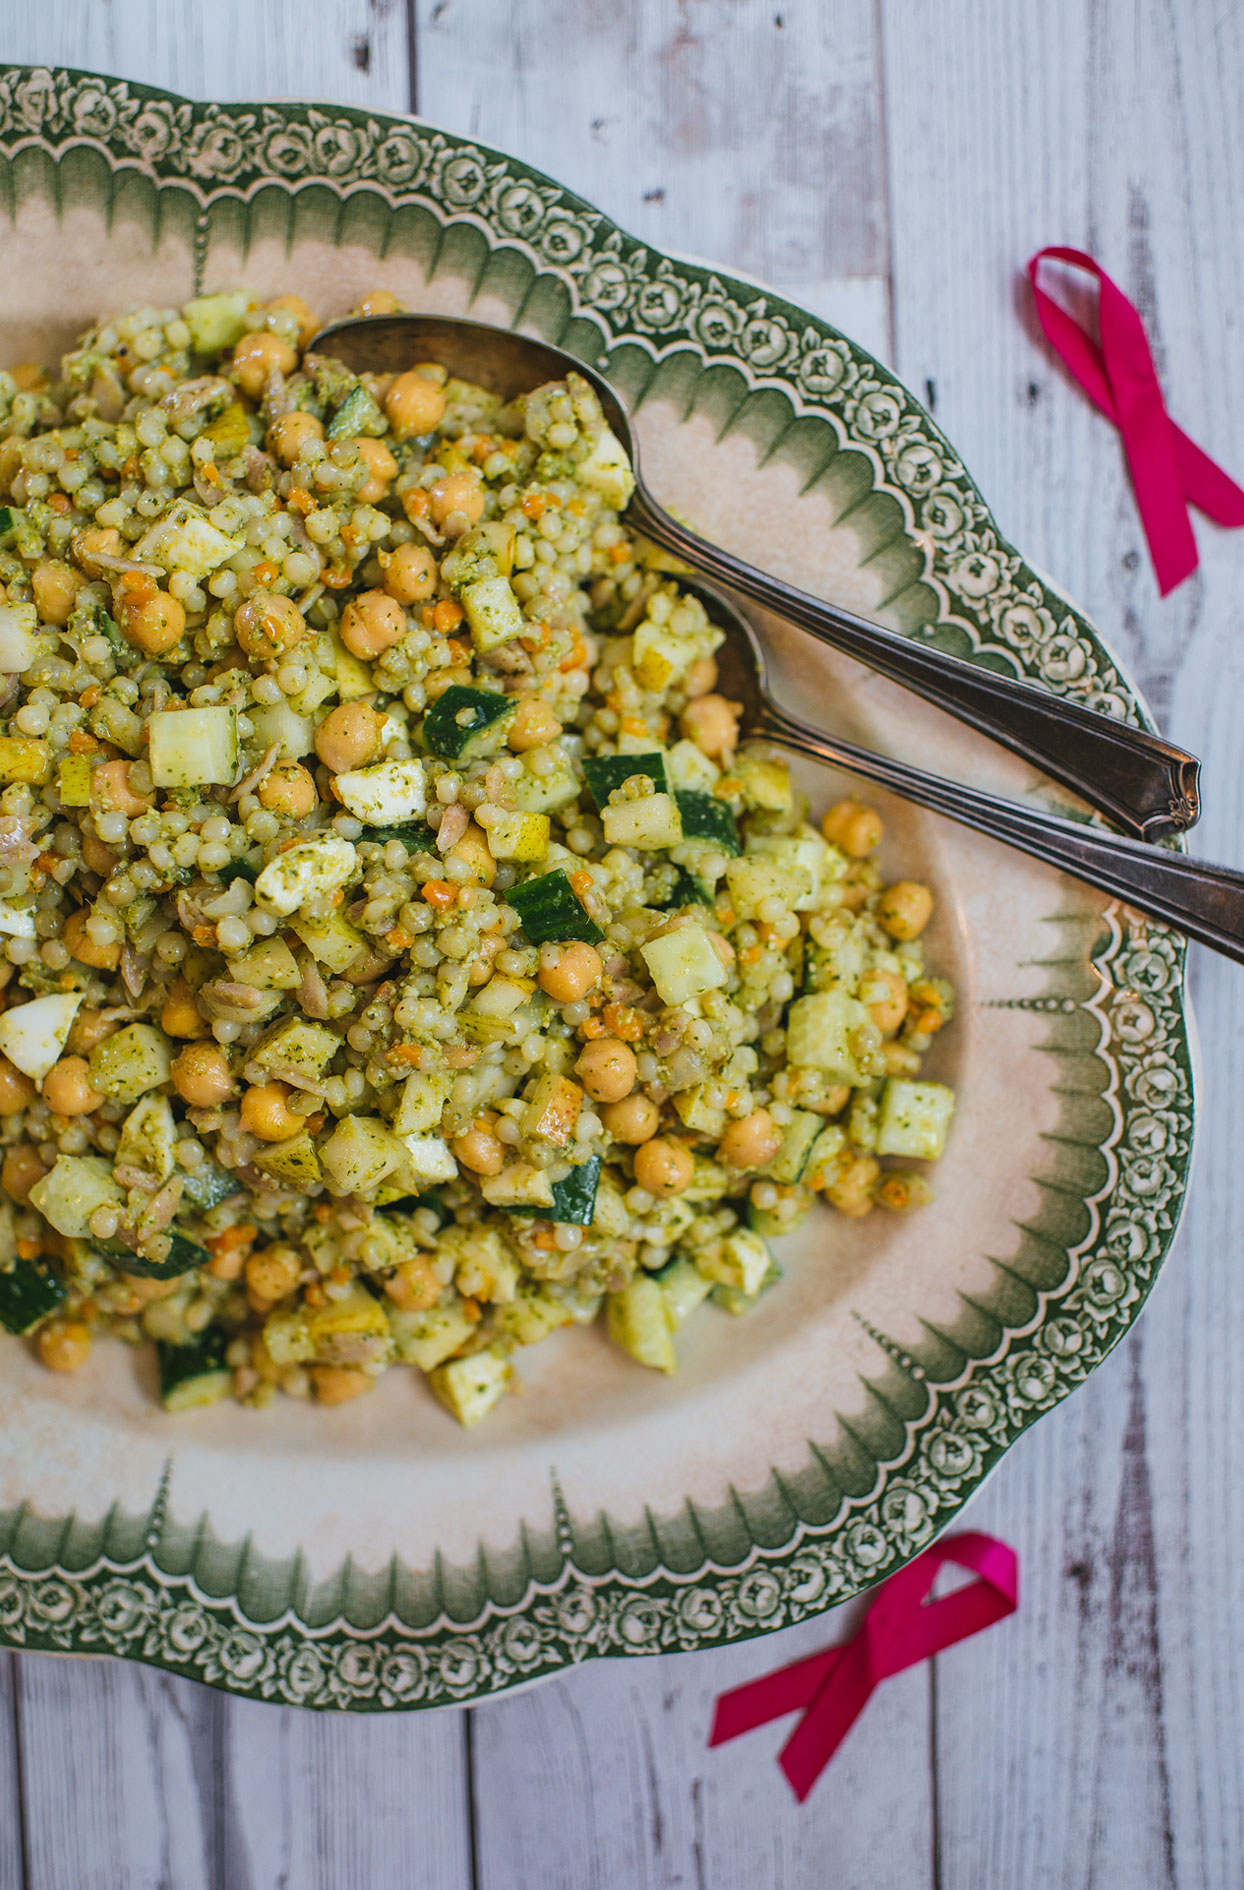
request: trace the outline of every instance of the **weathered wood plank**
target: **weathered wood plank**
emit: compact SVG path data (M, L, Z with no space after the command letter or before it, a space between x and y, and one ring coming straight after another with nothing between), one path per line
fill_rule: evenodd
M662 0L615 6L604 0L418 0L418 109L432 121L512 151L578 191L643 240L738 268L826 315L880 353L888 352L888 245L875 17L871 0L836 0L834 7L735 0L677 6Z
M401 111L410 109L411 67L405 0L318 0L311 9L295 0L265 0L258 7L247 0L119 0L119 4L96 4L94 0L49 0L49 4L7 18L3 56L8 60L96 69L205 98L322 98Z
M1145 0L1102 10L1070 0L1032 15L961 0L942 9L936 37L914 35L910 7L886 7L885 61L894 224L896 361L909 385L933 383L940 418L1016 541L1085 604L1140 679L1173 734L1208 756L1208 817L1196 850L1237 860L1244 856L1239 745L1232 735L1239 670L1238 540L1196 521L1204 562L1197 578L1164 603L1158 599L1116 439L1017 315L1016 271L1042 243L1071 242L1093 251L1144 310L1174 413L1237 473L1244 464L1244 381L1235 334L1241 277L1241 133L1220 75L1241 65L1240 19L1201 4L1169 13ZM1073 1882L1225 1886L1238 1884L1244 1863L1239 1757L1244 1739L1244 1686L1238 1632L1244 1523L1236 1449L1244 1408L1234 1361L1244 1310L1239 1269L1222 1263L1242 1237L1231 1107L1244 1023L1238 977L1203 954L1195 976L1213 1040L1202 1101L1202 1156L1184 1233L1143 1326L1088 1387L1026 1439L972 1513L1025 1551L1027 1594L1020 1618L939 1662L937 1727L939 1856L945 1890L996 1880L1055 1890Z

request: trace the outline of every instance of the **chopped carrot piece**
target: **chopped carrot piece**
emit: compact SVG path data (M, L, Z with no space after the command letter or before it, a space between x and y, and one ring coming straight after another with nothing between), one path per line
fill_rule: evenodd
M456 900L456 889L446 881L433 879L423 883L422 894L424 900L435 908L444 910L449 908Z

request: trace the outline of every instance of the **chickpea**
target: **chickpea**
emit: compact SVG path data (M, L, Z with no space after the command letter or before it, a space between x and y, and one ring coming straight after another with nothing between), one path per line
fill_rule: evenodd
M133 819L147 811L154 803L154 794L136 795L130 784L130 762L122 757L104 763L92 770L91 783L92 801L103 811L118 811Z
M88 1057L95 1047L115 1031L115 1022L108 1020L101 1011L79 1008L65 1045L71 1054Z
M593 946L583 942L574 942L567 945L547 944L541 948L538 981L540 986L555 1003L564 1005L579 1001L598 983L602 974L602 962L599 954Z
M0 1057L0 1117L14 1116L27 1108L34 1100L37 1093L34 1083L6 1059Z
M698 659L689 666L682 680L683 692L689 701L701 697L714 689L718 678L718 666L715 658L710 655Z
M390 1278L385 1281L385 1293L400 1310L413 1313L425 1310L436 1302L442 1290L442 1283L433 1269L430 1259L420 1256L400 1263Z
M603 1107L600 1113L603 1125L613 1139L626 1145L636 1146L649 1142L656 1132L659 1122L659 1110L656 1104L640 1090L632 1090L631 1094L619 1101Z
M302 819L311 814L319 800L313 776L301 763L286 759L276 763L258 788L258 798L263 808L294 819Z
M628 1044L617 1039L602 1036L589 1043L575 1064L575 1069L590 1097L596 1102L615 1103L627 1097L634 1089L637 1072L636 1057Z
M233 623L235 637L245 652L257 660L273 659L296 647L307 634L308 627L301 612L291 599L277 593L258 591L242 603L235 612Z
M89 577L98 578L109 568L98 563L99 558L118 558L124 555L127 548L118 530L114 528L99 528L91 527L76 533L72 541L72 551L75 562Z
M506 1148L494 1132L496 1120L495 1114L478 1117L472 1128L464 1134L454 1138L451 1143L452 1152L464 1166L478 1174L491 1176L499 1173L506 1159Z
M41 1085L44 1099L56 1115L67 1117L90 1113L101 1105L104 1097L93 1088L89 1080L89 1066L81 1056L62 1057L45 1076Z
M437 576L436 560L428 547L411 543L398 546L392 553L380 553L380 561L385 574L384 590L401 605L406 606L429 599L436 588Z
M284 375L292 373L298 362L297 352L288 341L268 331L244 334L234 346L232 361L234 378L243 392L253 400L259 401L269 374L275 370Z
M782 1133L767 1110L760 1107L744 1117L729 1124L720 1141L717 1152L720 1159L737 1169L762 1167L777 1154L782 1142Z
M369 1374L357 1368L331 1365L316 1365L311 1367L311 1377L317 1401L329 1405L338 1405L348 1402L370 1390L376 1382Z
M538 696L530 695L522 699L506 738L508 747L516 753L522 753L549 743L562 733L562 726L548 703Z
M168 991L161 1010L160 1025L165 1033L173 1038L192 1039L200 1038L208 1034L208 1027L198 1008L192 991L184 978L178 977Z
M920 882L900 881L885 889L880 898L877 916L884 930L894 939L904 941L914 939L923 931L932 914L934 901L931 890Z
M883 1034L890 1035L899 1029L908 1010L908 990L906 982L900 972L879 969L868 973L861 982L860 995L874 1023Z
M874 1205L874 1188L880 1174L880 1165L872 1156L858 1156L849 1160L824 1189L826 1198L838 1211L852 1218L860 1218L869 1213Z
M358 305L357 312L364 316L374 316L392 314L402 312L403 306L395 294L383 288L374 288L365 295Z
M104 877L109 876L118 862L118 857L93 833L86 829L81 836L81 845L84 864L88 870Z
M291 1295L297 1287L302 1268L299 1254L293 1246L277 1244L250 1255L245 1262L245 1278L248 1297L254 1310L262 1310Z
M295 410L276 419L269 428L268 445L287 468L296 462L305 446L313 440L322 440L324 433L323 423L315 416L305 411Z
M880 816L874 809L846 798L828 809L822 821L822 832L826 840L853 858L863 858L875 849L883 835L883 824Z
M385 395L383 405L396 438L400 440L431 433L443 418L446 403L443 391L436 382L417 368L396 376Z
M101 970L116 970L120 957L120 941L102 945L94 940L87 929L87 922L90 916L89 909L81 908L71 914L65 922L61 935L62 941L72 956L82 963Z
M193 1042L178 1054L171 1067L171 1080L179 1095L192 1107L211 1108L223 1103L233 1091L234 1085L225 1050L214 1041Z
M342 614L340 632L347 649L362 660L372 660L401 640L408 629L404 612L395 598L380 590L370 590L351 600Z
M249 1087L243 1097L241 1107L241 1125L244 1130L270 1142L285 1140L304 1128L304 1119L288 1108L290 1089L284 1084L276 1081Z
M450 849L447 858L459 860L468 866L474 878L483 885L492 886L496 873L496 863L488 846L486 834L472 821L462 836Z
M91 1333L83 1322L72 1320L53 1320L44 1325L38 1332L38 1347L42 1363L50 1370L63 1373L74 1373L86 1363L91 1349Z
M367 470L367 478L355 496L362 504L377 505L385 496L398 471L398 464L389 448L380 440L368 437L361 437L356 440L357 451Z
M432 488L429 497L432 521L450 536L457 536L468 526L479 523L484 507L484 492L481 476L473 469L448 474ZM466 524L457 524L460 518Z
M320 759L334 774L360 767L372 759L377 751L383 720L372 707L359 699L339 704L320 725L315 735L315 748Z
M291 293L278 296L267 304L270 310L287 310L295 316L299 325L298 345L305 350L318 331L320 322L303 297Z
M127 640L148 655L163 655L176 647L185 632L185 608L175 597L157 589L141 602L122 610L122 627Z
M680 727L684 736L692 741L705 755L715 759L732 753L737 744L741 705L731 702L720 695L709 693L690 701L680 717Z
M7 1150L0 1168L0 1186L8 1198L19 1203L25 1202L31 1188L48 1172L35 1150L26 1143Z
M34 598L41 623L62 627L68 622L82 578L66 563L59 560L47 560L36 567L30 576Z
M645 1142L638 1150L634 1158L635 1179L638 1186L655 1196L668 1197L681 1193L690 1183L694 1170L694 1158L681 1142L659 1137Z

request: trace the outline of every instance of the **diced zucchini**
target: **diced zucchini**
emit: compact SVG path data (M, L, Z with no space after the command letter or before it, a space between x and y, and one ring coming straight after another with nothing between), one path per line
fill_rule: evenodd
M286 700L273 704L248 708L255 740L263 750L277 745L282 759L299 760L310 753L314 745L314 724L311 717L297 713Z
M593 1225L602 1167L602 1157L594 1154L585 1162L571 1169L570 1174L551 1184L552 1204L539 1209L539 1218L553 1222L584 1226ZM513 1211L530 1213L536 1210L525 1208Z
M338 1037L328 1026L300 1017L286 1019L269 1031L248 1053L248 1058L269 1071L283 1066L293 1066L311 1079L319 1079L342 1044Z
M768 858L755 853L750 853L741 858L730 860L725 871L732 906L741 919L755 919L762 904L773 898L789 910L799 909L812 890L811 874L802 863Z
M90 1216L101 1206L122 1207L126 1196L113 1177L111 1163L97 1156L74 1157L61 1155L49 1172L33 1185L28 1196L29 1203L59 1232L69 1238L86 1239L90 1234Z
M336 775L334 783L335 789L348 811L360 820L380 827L417 818L425 813L427 805L426 778L422 761L413 759L388 761Z
M533 1210L543 1215L553 1204L552 1185L545 1170L526 1163L515 1162L507 1164L496 1176L483 1178L480 1185L484 1199L493 1207Z
M548 1290L537 1283L522 1282L513 1300L498 1307L493 1316L496 1329L522 1346L537 1343L552 1331L572 1321L572 1312L563 1300L554 1297Z
M582 1108L583 1090L563 1075L547 1070L537 1081L527 1103L521 1123L523 1133L530 1137L538 1137L560 1148L570 1139Z
M666 1005L677 1005L727 983L727 972L705 929L697 923L691 923L641 946L641 952L660 997Z
M955 1092L948 1086L940 1083L891 1078L886 1082L881 1096L877 1151L881 1155L936 1160L943 1154L955 1107Z
M457 1163L445 1139L434 1135L402 1135L400 1139L404 1152L397 1176L411 1192L420 1193L424 1188L454 1179L458 1173Z
M670 1326L675 1331L679 1330L693 1311L709 1296L712 1282L684 1257L676 1256L654 1276L663 1294Z
M498 575L482 578L466 585L460 592L460 598L476 650L482 653L522 635L528 627L517 598L507 578Z
M792 1112L792 1121L784 1131L781 1146L763 1172L779 1183L789 1184L799 1181L808 1165L815 1145L823 1129L823 1119L814 1113L797 1109Z
M737 1229L707 1248L699 1250L695 1256L695 1266L711 1282L734 1288L744 1295L752 1295L759 1291L771 1264L771 1257L765 1241L757 1234L747 1229Z
M478 989L463 1015L464 1024L470 1018L481 1019L498 1026L505 1026L513 1015L527 1000L535 988L534 981L494 974L487 983ZM485 1032L485 1036L495 1039L493 1032ZM494 1035L499 1036L505 1034L502 1028Z
M89 1059L90 1081L97 1091L114 1101L130 1103L169 1080L173 1047L168 1037L153 1025L131 1024L107 1038L91 1051Z
M56 993L14 1006L0 1014L0 1051L22 1072L40 1082L60 1058L81 1002L81 993Z
M237 716L233 707L216 706L153 712L148 721L150 764L153 783L158 787L192 787L211 784L230 785L235 778L238 755Z
M32 602L0 605L0 672L10 675L20 674L34 663L37 653L38 610Z
M645 776L652 780L657 793L666 794L669 788L663 751L655 750L631 754L585 756L582 761L584 777L598 809L603 811L609 803L610 796L629 779L637 775Z
M385 417L366 385L357 380L332 414L325 428L325 438L330 441L366 435L374 438L387 430Z
M140 1098L125 1120L114 1160L117 1166L126 1165L144 1171L162 1182L174 1173L176 1126L169 1098L162 1095L146 1094Z
M442 1230L438 1243L438 1260L453 1265L456 1287L466 1296L486 1302L509 1302L516 1296L519 1280L518 1261L514 1251L496 1228L476 1224L451 1226Z
M639 1362L653 1369L672 1374L676 1369L670 1313L665 1294L657 1278L646 1274L636 1274L621 1291L608 1294L606 1300L607 1331L612 1340Z
M43 1265L18 1259L9 1271L0 1271L0 1323L10 1334L23 1335L32 1330L47 1317L63 1302L67 1291L65 1283Z
M154 524L135 545L131 554L136 561L156 564L169 573L180 571L197 581L210 575L244 547L244 538L224 532L201 507L183 499L177 502L165 516Z
M709 1157L695 1153L692 1179L684 1190L681 1198L688 1202L716 1202L730 1189L731 1183L738 1180L737 1172L729 1170Z
M786 813L793 808L794 794L789 772L785 764L752 756L738 756L730 772L738 782L745 805L762 811Z
M805 953L803 989L809 993L840 987L849 994L855 994L867 961L869 948L862 925L848 913L820 925L821 941L809 937Z
M281 1141L263 1146L252 1158L255 1167L296 1189L308 1188L322 1179L322 1172L315 1144L309 1132L305 1129Z
M260 905L281 915L293 914L313 895L331 892L346 885L355 877L358 869L356 848L335 832L326 832L306 841L297 843L271 860L261 871L255 884L256 898Z
M485 521L463 533L441 564L441 576L455 594L461 596L467 587L483 579L498 576L508 578L512 570L516 535L514 527L501 521Z
M646 850L666 849L678 844L683 837L683 827L678 803L672 795L657 792L641 799L608 804L601 812L605 841L612 846L628 846Z
M667 752L665 758L668 780L675 791L691 791L711 794L721 772L694 742L684 739L674 744Z
M770 1260L768 1267L753 1290L745 1291L741 1287L720 1283L713 1285L710 1296L714 1305L735 1316L743 1315L752 1309L761 1295L781 1278L781 1270L774 1261Z
M352 653L334 636L333 649L338 699L344 702L375 694L376 682L369 664Z
M820 904L829 885L840 879L845 871L845 858L835 849L830 849L820 837L810 830L798 836L754 836L748 843L748 857L768 858L789 873L792 890L798 882L806 881L806 889L793 892L790 902L791 910L810 910Z
M718 1140L724 1131L727 1118L724 1108L707 1103L705 1096L708 1085L701 1083L675 1093L672 1098L675 1109L684 1126L696 1133Z
M376 1363L391 1355L395 1341L383 1304L356 1281L344 1296L314 1309L303 1304L271 1313L264 1324L264 1342L271 1358L278 1364L316 1362L334 1364Z
M812 1192L807 1187L791 1187L783 1190L784 1198L782 1204L788 1211L784 1214L760 1208L755 1203L754 1198L749 1198L747 1209L747 1226L755 1233L766 1240L783 1237L797 1230L806 1219L814 1200ZM722 1288L723 1292L731 1290Z
M118 1271L133 1276L163 1280L173 1279L208 1265L211 1257L204 1248L177 1232L169 1234L170 1249L162 1261L149 1260L119 1245L107 1244L97 1248Z
M710 892L682 866L678 866L669 892L660 905L662 910L676 911L693 904L711 908L714 902Z
M192 348L199 354L214 355L232 347L249 326L250 298L244 291L197 296L183 306L182 315L190 330Z
M240 400L235 400L225 407L204 427L201 437L210 441L218 451L218 456L221 461L236 457L250 442L250 430L247 410Z
M456 760L475 759L499 746L509 722L517 711L517 702L498 692L487 691L460 684L453 684L429 707L423 723L422 740L426 749L439 757Z
M485 830L490 853L497 861L508 860L531 863L543 859L547 853L550 839L550 822L548 814L533 812L495 812Z
M634 491L635 477L623 446L609 427L604 426L592 445L590 452L576 467L576 476L580 481L600 493L608 505L619 511L625 510Z
M847 1146L847 1134L839 1124L828 1124L822 1129L813 1146L802 1177L805 1186L814 1190L823 1189L835 1175Z
M387 1308L398 1359L413 1364L428 1373L448 1358L473 1335L477 1326L465 1316L462 1299L454 1293L449 1299L421 1312L405 1313L394 1307Z
M260 990L294 990L300 985L301 975L293 954L285 940L279 936L259 940L240 956L228 960L230 976L235 981Z
M243 856L232 859L217 871L216 875L222 885L227 887L239 879L244 879L249 884L253 885L257 879L260 868L258 864L249 858Z
M631 1216L626 1204L624 1194L612 1171L606 1170L601 1174L594 1205L592 1225L596 1231L608 1237L626 1237L631 1224Z
M332 1191L337 1195L368 1194L403 1161L403 1144L377 1116L345 1116L319 1150L320 1163Z
M361 954L368 950L368 941L361 932L339 913L335 912L324 918L312 919L299 916L291 920L291 929L317 962L325 966L335 976L342 976Z
M801 997L791 1004L787 1018L787 1056L790 1064L824 1070L832 1082L857 1086L868 1080L866 1073L861 1070L853 1044L855 1033L870 1020L866 1008L857 1000L836 989Z
M394 1132L400 1136L425 1134L439 1129L444 1107L455 1079L452 1070L444 1069L431 1072L419 1071L407 1077L393 1124Z
M208 1327L193 1343L182 1345L157 1342L157 1354L161 1401L166 1410L177 1413L208 1406L217 1402L228 1394L231 1384L231 1374L226 1361L227 1335L218 1327Z
M698 629L674 631L668 623L657 623L647 616L637 626L633 635L633 668L638 679L646 690L661 694L676 678L681 677L698 659L712 654L722 640L722 633L705 620Z
M236 1176L209 1159L205 1159L199 1166L184 1172L182 1202L204 1213L242 1191L243 1185Z
M602 931L587 915L572 887L568 875L560 868L511 888L504 896L512 908L518 912L524 932L531 943L579 941L595 944L603 937Z
M675 792L685 839L705 839L728 855L737 855L742 851L736 819L727 804L712 794L693 789L682 789Z
M5 734L0 736L0 779L7 783L41 785L48 780L51 770L51 752L46 742L35 738Z
M428 1374L429 1384L440 1402L466 1427L474 1426L493 1408L509 1388L514 1378L514 1368L505 1352L491 1347L442 1364Z
M561 748L551 749L556 758L556 765L548 774L536 775L528 765L510 786L518 808L531 813L547 813L564 807L578 799L580 784L570 761Z

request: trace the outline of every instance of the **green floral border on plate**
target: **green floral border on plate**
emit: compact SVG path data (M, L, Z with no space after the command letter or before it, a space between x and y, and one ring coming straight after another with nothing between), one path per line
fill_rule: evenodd
M373 1710L465 1703L594 1657L717 1646L789 1625L859 1593L909 1559L946 1527L1021 1431L1083 1381L1133 1324L1173 1239L1190 1167L1195 1099L1182 939L1111 906L1099 924L1082 912L1051 915L1044 995L1012 1000L1042 1017L1062 1112L1036 1214L995 1269L990 1295L962 1303L953 1330L929 1327L910 1353L870 1327L882 1367L865 1385L866 1408L831 1451L810 1444L808 1466L711 1511L693 1504L635 1527L568 1513L553 1476L547 1527L525 1526L511 1550L464 1567L365 1573L347 1564L326 1582L215 1538L205 1517L181 1523L168 1512L166 1475L146 1514L46 1518L31 1503L0 1516L0 1645L132 1657L247 1696L325 1708ZM1004 669L1125 719L1149 721L1135 691L1085 619L1000 538L982 498L933 420L891 374L825 323L755 286L640 246L585 202L515 159L415 121L328 105L200 104L88 73L0 67L0 206L12 213L32 189L62 202L81 195L185 229L199 266L220 229L242 241L296 224L370 243L379 257L406 244L476 280L507 283L515 320L606 368L632 403L693 378L763 449L793 459L811 485L836 456L886 585L889 620L970 661Z

